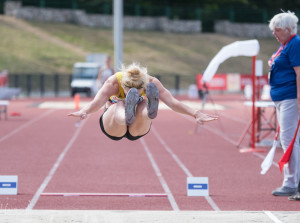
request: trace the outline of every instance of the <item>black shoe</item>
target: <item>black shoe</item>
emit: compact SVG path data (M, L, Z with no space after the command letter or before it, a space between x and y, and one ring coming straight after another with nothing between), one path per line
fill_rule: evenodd
M298 192L288 198L289 200L294 201L300 201L300 192Z
M130 125L134 123L136 110L136 106L139 100L139 96L138 91L136 88L131 88L128 92L125 99L125 119L126 125Z
M280 187L273 191L272 194L275 196L289 196L295 194L297 192L297 188L293 188L282 186L284 187Z
M148 108L148 116L150 119L154 119L157 115L158 111L159 99L159 93L158 89L154 83L149 83L147 86L146 91L146 95L148 99L147 110Z

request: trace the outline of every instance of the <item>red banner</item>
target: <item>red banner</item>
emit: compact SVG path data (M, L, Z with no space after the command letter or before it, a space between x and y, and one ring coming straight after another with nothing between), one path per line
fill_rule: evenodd
M239 90L244 90L245 86L248 85L252 85L252 74L239 74L239 80L236 80L236 78L232 79L233 78L227 78L231 75L229 74L215 74L211 81L207 83L206 84L210 90L231 90L233 84L235 85L240 85L240 89L239 86L235 86L234 89L239 88ZM264 75L260 77L257 77L256 82L256 84L259 84L261 88L265 85L268 85L268 79L267 75ZM197 87L198 89L202 89L202 74L198 74L196 75ZM231 83L234 79L236 83Z
M251 85L252 87L252 75L250 74L242 74L240 75L241 81L241 90L243 90L244 89L246 85ZM257 77L256 81L256 85L259 84L261 88L262 86L263 88L263 86L268 84L268 79L267 75L264 75L260 77Z
M216 74L210 82L206 84L209 89L212 90L226 90L227 88L227 75L225 74ZM202 89L202 74L197 74L196 79L197 81L197 85L198 89Z

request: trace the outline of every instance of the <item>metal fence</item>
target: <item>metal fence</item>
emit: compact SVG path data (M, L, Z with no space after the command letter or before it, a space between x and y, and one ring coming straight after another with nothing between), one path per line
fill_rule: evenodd
M9 87L20 88L22 96L31 97L47 97L52 96L56 97L61 96L70 96L70 91L71 75L61 75L57 74L53 75L35 74L9 74Z
M154 5L144 4L137 2L133 4L124 1L124 15L141 16L165 16L171 19L181 19L202 20L213 15L217 19L226 19L232 22L263 22L265 23L275 15L273 14L280 13L278 8L275 12L274 9L253 7L250 5L236 5L238 6L229 5L224 7L222 6L208 7L202 8L198 5L192 5L184 4L171 6L163 2L159 5ZM23 6L34 6L42 8L47 8L81 9L84 10L88 13L111 14L113 13L113 1L94 2L94 1L82 2L78 0L63 0L65 1L57 0L19 0ZM300 13L300 10L294 7L293 10L299 17ZM0 0L0 2L4 2L4 0Z
M124 1L124 15L139 16L165 16L170 19L191 20L201 20L202 24L202 30L205 32L213 32L214 22L222 19L240 23L266 23L276 14L280 12L279 8L277 10L266 8L258 8L247 5L243 6L244 5L233 6L229 5L224 7L219 6L202 8L198 5L190 6L192 5L183 4L179 6L177 5L171 7L163 2L159 5L146 5L139 2L132 4ZM104 14L111 15L113 8L113 1L105 1L98 3L94 1L82 2L78 0L20 0L23 6L33 6L43 8L79 9L83 10L87 13ZM300 16L300 9L294 7L293 10L299 18ZM3 14L3 5L5 0L0 0L0 10Z
M9 74L8 78L9 82L9 87L20 88L21 92L20 96L23 97L71 97L71 91L70 84L72 79L71 75L64 75L56 74L52 75L38 74ZM175 95L187 93L187 90L190 84L195 84L195 76L193 75L188 76L178 75L160 75L156 76L162 83L165 87L171 91L171 93Z

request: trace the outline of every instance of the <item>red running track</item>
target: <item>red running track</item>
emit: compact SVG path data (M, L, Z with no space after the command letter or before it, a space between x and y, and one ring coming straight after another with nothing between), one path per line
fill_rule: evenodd
M100 130L98 120L101 112L92 115L76 127L76 120L66 116L72 109L42 109L38 107L44 100L15 100L10 102L8 113L20 112L22 116L16 117L9 116L9 120L0 120L0 161L1 165L0 175L18 175L19 180L18 195L0 195L0 209L44 209L65 210L69 209L92 210L170 210L235 211L239 210L252 211L300 211L300 205L296 202L288 201L287 197L275 197L271 195L271 191L281 185L282 176L277 166L273 165L266 175L260 175L260 164L270 147L263 147L265 153L247 153L243 154L236 148L236 144L251 117L251 108L244 106L241 96L235 95L225 96L214 96L215 103L224 106L224 110L216 112L221 116L219 120L196 129L194 121L189 117L181 115L169 110L160 110L158 117L154 120L150 133L140 140L133 142L124 139L118 142L108 139ZM188 176L203 177L209 177L209 197L187 197L186 181ZM48 193L73 193L77 194L95 193L102 196L44 196ZM277 149L274 159L277 163L282 154L281 149ZM245 136L242 146L249 144L249 136ZM63 99L67 103L73 99ZM150 195L149 197L140 196L141 194ZM201 101L195 101L201 107ZM271 108L265 113L272 113ZM206 112L213 113L216 111L212 110ZM274 137L274 131L269 137Z

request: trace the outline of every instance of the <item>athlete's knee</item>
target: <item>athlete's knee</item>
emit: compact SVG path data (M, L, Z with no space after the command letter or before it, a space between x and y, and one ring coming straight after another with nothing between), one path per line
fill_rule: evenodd
M126 125L125 118L125 114L120 113L116 113L114 117L114 122L118 125L124 126Z
M112 107L111 105L112 109L112 117L111 115L112 122L114 122L118 125L126 126L125 121L125 114L124 103L121 102L121 101L119 102L118 103L113 105Z
M147 104L146 100L143 100L143 101L139 103L136 109L136 117L139 118L137 117L143 118L147 118Z

